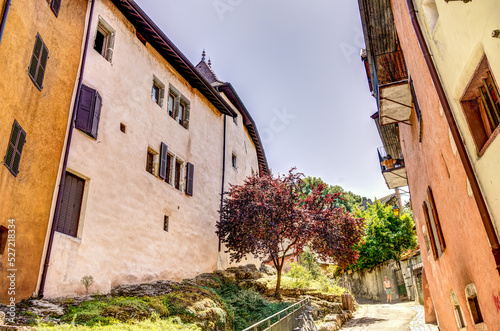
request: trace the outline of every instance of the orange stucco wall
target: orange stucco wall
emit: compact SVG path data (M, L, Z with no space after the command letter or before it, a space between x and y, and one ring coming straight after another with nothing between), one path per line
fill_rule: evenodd
M68 120L68 116L79 65L87 5L87 1L62 1L58 19L51 10L48 1L42 0L11 1L12 3L0 49L0 94L2 98L0 105L0 151L2 159L5 155L14 120L18 121L27 134L25 146L22 153L18 176L14 177L4 165L0 165L0 225L7 226L10 219L14 220L16 236L15 245L15 294L9 291L10 284L7 280L8 269L8 247L0 258L0 301L6 303L13 297L18 301L32 295L36 288L51 206ZM48 48L49 53L42 90L37 89L27 73L37 33L39 33ZM2 13L5 1L0 1Z
M422 251L427 281L432 297L438 321L442 330L456 330L457 326L449 293L454 290L464 313L468 330L474 330L465 295L466 284L474 283L477 289L477 296L484 320L489 330L495 329L500 323L500 311L495 304L498 300L500 285L500 276L496 270L486 234L474 199L468 188L466 174L453 142L447 122L442 110L411 23L407 6L405 0L392 0L395 21L408 69L412 76L423 119L423 128L422 143L418 139L419 124L413 111L411 118L411 126L400 125L400 135L407 171L413 209L415 215L419 242L424 243L425 220L422 207L428 185L432 188L446 245L443 255L437 261L422 243ZM431 314L430 306L426 304L426 313Z

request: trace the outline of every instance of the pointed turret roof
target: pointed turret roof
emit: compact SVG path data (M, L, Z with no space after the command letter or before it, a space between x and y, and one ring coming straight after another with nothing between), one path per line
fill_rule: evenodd
M202 53L202 58L201 60L195 67L204 77L212 86L221 85L219 84L224 84L224 82L220 81L215 73L211 67L211 62L210 58L208 64L205 60L205 58L206 54L204 49Z

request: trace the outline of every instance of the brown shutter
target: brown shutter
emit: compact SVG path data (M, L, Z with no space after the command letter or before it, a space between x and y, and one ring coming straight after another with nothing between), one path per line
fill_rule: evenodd
M52 0L51 4L51 8L54 13L57 18L60 8L61 4L61 0Z
M425 200L423 203L423 210L426 224L427 232L429 239L432 251L434 256L434 260L437 260L438 256L438 254L436 246L436 242L434 236L433 230L431 225L427 203Z
M427 193L429 202L431 207L431 210L435 224L438 237L439 243L441 247L441 251L443 252L446 246L438 215L432 191L430 187L428 187Z
M33 82L40 91L43 87L42 85L48 56L48 50L44 43L39 34L37 34L35 43L29 68L28 69L28 73Z
M15 120L13 125L9 142L7 152L4 158L4 163L13 175L16 177L19 171L20 160L22 152L26 137L26 133L20 126L16 120Z
M160 157L159 177L165 180L166 179L167 165L167 150L168 148L166 144L162 142L161 144Z
M97 139L99 122L100 120L100 115L102 103L102 99L98 92L96 91L95 90L95 95L94 110L92 122L92 127L90 135L96 139Z
M66 173L65 178L60 209L56 225L56 231L75 237L77 236L78 226L81 209L83 195L85 183L84 180L70 173Z
M187 165L187 169L186 178L187 176L186 183L186 194L190 196L193 196L193 191L194 171L194 165L188 162Z

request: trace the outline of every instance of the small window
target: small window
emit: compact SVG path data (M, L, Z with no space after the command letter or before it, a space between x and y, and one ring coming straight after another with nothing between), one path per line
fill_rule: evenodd
M120 131L124 133L126 133L126 125L122 123L120 123Z
M489 63L485 55L484 56L461 99L461 104L479 155L482 155L489 144L495 136L494 134L500 125L500 99L499 90L494 78L489 67Z
M174 161L173 163L174 156L170 154L168 154L167 157L167 169L165 181L170 184L172 184L172 179L173 167Z
M146 171L152 174L154 174L154 155L152 151L148 150L147 155L146 167Z
M168 112L169 116L173 117L174 111L174 102L175 98L173 94L171 93L169 93L168 100Z
M178 121L182 126L184 117L185 109L185 105L181 104L180 103L179 107Z
M61 4L61 0L52 0L50 6L56 17L58 17L59 12Z
M9 170L13 175L17 177L19 170L21 154L22 154L23 147L26 141L26 133L21 127L16 120L14 120L6 154L4 158L4 164Z
M167 104L168 112L169 116L175 120L186 129L189 129L190 109L190 103L188 99L181 95L179 91L172 86L170 86L169 90L169 94Z
M152 90L152 94L151 96L153 101L161 107L163 107L163 101L165 92L165 88L164 84L155 77L153 79Z
M237 169L237 156L233 151L232 156L232 167L235 169Z
M165 232L169 232L169 216L165 215L164 216L164 221L163 228Z
M66 172L64 181L61 205L56 223L56 231L63 233L70 236L77 237L84 191L85 184L85 180L73 174Z
M113 51L114 45L115 31L101 18L99 18L96 34L94 42L94 49L100 54L108 61L111 62Z
M37 34L35 43L28 72L29 75L36 87L41 91L43 87L43 80L49 53L47 48L39 34Z
M465 320L463 314L463 312L459 304L458 299L454 291L455 290L451 290L450 297L453 308L458 328L461 329L466 327Z
M478 324L484 322L483 319L478 301L477 296L476 296L472 298L468 298L468 303L473 323Z

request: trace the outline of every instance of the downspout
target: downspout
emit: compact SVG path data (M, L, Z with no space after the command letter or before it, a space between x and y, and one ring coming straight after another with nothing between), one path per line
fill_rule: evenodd
M7 0L5 4L4 9L2 16L2 20L0 26L0 45L2 40L2 39L6 24L8 15L10 8L11 4L11 0Z
M220 221L222 221L222 213L224 193L225 183L225 166L226 160L225 162L226 156L226 123L227 115L224 114L224 120L223 141L223 155L222 176L221 194L220 209ZM222 244L220 236L219 235L218 248L218 252L220 253Z
M88 47L93 14L95 2L95 0L91 0L91 6L87 28L86 38L82 58L82 62L80 70L80 74L77 87L77 93L73 107L73 111L71 115L71 119L63 162L63 168L62 166L61 176L54 214L47 247L47 251L40 284L39 295L42 298L44 294L44 290L50 259L54 236L56 227L56 223L59 215L65 178L65 174L68 161L72 138L72 134L77 111L76 111L80 96L80 93L85 67Z
M455 142L463 165L471 186L473 194L487 234L495 261L498 273L500 273L500 245L486 204L465 147L456 123L452 113L451 108L446 95L437 71L432 59L421 29L412 0L406 0L412 24L427 66L437 93L453 137Z

